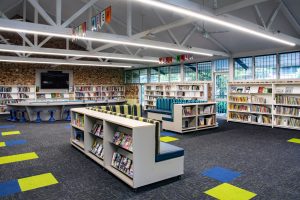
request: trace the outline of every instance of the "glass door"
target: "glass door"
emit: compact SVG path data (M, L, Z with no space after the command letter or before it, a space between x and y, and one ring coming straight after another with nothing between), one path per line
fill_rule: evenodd
M215 89L214 87L215 95L215 100L217 103L217 116L219 117L226 118L227 108L227 90L229 78L229 74L227 73L215 73Z

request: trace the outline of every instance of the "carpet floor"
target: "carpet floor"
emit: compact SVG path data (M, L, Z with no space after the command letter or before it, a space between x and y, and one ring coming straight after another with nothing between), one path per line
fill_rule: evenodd
M35 152L40 158L32 160L0 165L0 183L15 179L46 173L52 173L59 183L48 187L41 188L4 197L2 199L42 200L73 199L137 199L153 199L157 200L170 199L202 199L215 199L203 193L206 191L221 184L221 182L202 175L205 170L216 166L226 168L241 173L239 177L229 183L257 194L253 199L294 200L300 199L300 144L290 143L286 140L296 137L300 138L299 131L243 124L235 123L229 123L223 120L219 120L219 128L177 136L178 140L171 143L185 149L184 175L181 180L170 180L144 187L136 192L113 175L104 170L96 163L71 146L69 141L70 135L70 128L67 123L59 122L53 124L43 123L39 124L29 123L11 123L0 119L0 125L15 125L15 128L1 128L0 131L20 130L22 135L0 136L0 141L26 139L26 144L0 148L0 156L4 156L29 152Z

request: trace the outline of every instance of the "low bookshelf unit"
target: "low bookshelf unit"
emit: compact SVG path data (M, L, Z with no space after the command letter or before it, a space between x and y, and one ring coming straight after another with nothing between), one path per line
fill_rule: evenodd
M152 109L156 107L156 102L157 98L174 98L178 99L195 100L203 100L207 101L208 97L208 83L178 83L168 84L164 83L159 83L157 84L146 84L145 86L144 97L145 95L144 101L145 109Z
M173 116L169 117L163 117L162 124L162 129L172 131L174 132L181 133L191 132L218 127L218 124L216 120L216 102L209 102L207 103L198 103L178 104L174 104Z
M286 82L282 81L268 82L251 82L229 83L228 92L228 114L227 121L246 123L274 127L296 129L300 130L300 82L292 81Z
M159 136L157 137L157 132L155 124L149 123L101 112L96 111L85 108L73 108L71 111L71 126L72 126L70 142L76 148L131 187L136 188L167 179L183 175L183 156L160 160L156 159L157 151L163 151L163 145L173 146L165 143L160 145L159 149L157 149L157 139L159 140Z

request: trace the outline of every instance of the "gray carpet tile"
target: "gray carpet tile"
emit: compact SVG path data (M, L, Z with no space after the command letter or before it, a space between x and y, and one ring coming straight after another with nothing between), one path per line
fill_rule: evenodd
M300 200L300 145L285 142L291 138L296 137L300 138L299 131L235 123L228 123L223 120L219 121L220 128L176 136L179 140L171 143L185 148L185 173L180 180L172 179L144 187L135 192L124 183L108 172L104 170L97 164L69 144L70 130L65 122L57 122L53 124L44 123L40 124L30 123L11 123L1 119L0 125L7 125L12 124L16 125L15 130L20 130L23 134L1 137L0 141L15 139L27 139L27 144L10 147L0 148L0 156L31 152L36 152L40 158L33 160L8 164L0 165L0 182L51 172L60 183L51 186L21 193L6 197L1 199L45 199L49 200L60 199L130 199L134 200L145 199L184 199L214 199L203 192L222 183L201 175L203 171L215 166L219 166L241 172L241 176L229 183L258 194L254 199ZM0 129L1 132L10 129Z

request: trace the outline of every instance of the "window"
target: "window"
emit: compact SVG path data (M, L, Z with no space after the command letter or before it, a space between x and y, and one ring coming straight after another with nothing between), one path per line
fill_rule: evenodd
M150 74L150 82L152 83L159 82L159 71L158 67L153 67L152 69L151 67Z
M170 66L170 82L180 82L181 80L181 78L180 65L176 66Z
M201 81L211 81L212 77L212 67L211 62L206 62L202 63L198 63L198 80Z
M139 83L140 79L139 70L138 69L136 70L132 70L132 83Z
M159 69L160 73L160 82L169 82L169 66L165 66L167 67L160 67L160 71Z
M125 71L125 83L132 83L132 71Z
M184 77L185 81L196 81L196 73L197 65L195 64L185 64L184 67L184 75L185 75Z
M237 80L248 80L253 79L252 75L253 65L252 57L249 57L245 58L238 58L234 59L234 79Z
M148 81L148 70L146 69L141 69L140 72L140 83L147 83Z
M218 72L228 72L229 70L229 60L227 59L221 59L223 60L218 60L214 61L215 67L215 71Z
M276 79L276 55L268 55L264 56L259 56L255 57L255 79Z
M293 79L300 78L300 52L294 52L290 53L286 53L280 54L280 78L283 79Z

